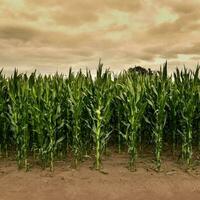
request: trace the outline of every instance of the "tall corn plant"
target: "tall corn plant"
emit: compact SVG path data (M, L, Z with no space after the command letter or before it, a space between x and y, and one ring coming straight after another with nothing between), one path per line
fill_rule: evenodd
M198 65L194 73L194 83L193 81L194 87L193 85L194 89L194 93L196 97L194 101L194 102L196 106L196 107L195 111L194 116L193 131L197 137L196 141L199 141L197 142L198 150L200 150L200 122L199 124L200 120L200 74L199 76L200 72L200 65Z
M180 95L181 114L181 130L179 131L181 135L182 141L182 146L181 151L182 159L186 161L187 166L191 165L192 157L192 150L193 130L193 124L195 116L195 112L197 104L198 100L199 102L199 97L197 92L196 91L196 86L194 83L194 78L192 75L191 71L188 71L185 67L184 71L179 72L178 68L175 75L175 81L178 86L178 88ZM199 69L197 69L197 71L195 75L195 79L198 79L199 73Z
M179 98L180 100L180 93L178 89L176 84L173 82L171 82L170 85L169 95L168 102L168 108L169 112L168 121L169 121L168 123L170 131L172 138L171 136L172 148L172 152L174 157L176 152L177 146L179 141L178 140L180 139L178 135L180 123L179 121L180 117L180 113L181 109L180 104Z
M44 83L43 79L41 75L40 74L37 78L35 77L34 83L30 92L31 98L32 96L31 103L31 108L30 106L31 112L31 117L32 137L32 149L35 160L37 157L42 162L43 168L45 168L48 160L48 135L46 129L47 122L46 119L47 114L45 108L44 93L45 95Z
M7 81L5 77L2 73L2 69L0 72L0 158L3 152L4 154L5 152L5 156L8 157L8 146L10 142L9 133L9 125L7 117L8 108L9 100L7 84Z
M11 128L14 134L14 137L16 141L17 149L17 156L18 166L20 169L23 165L28 171L28 160L29 142L30 136L28 128L29 116L29 89L26 75L22 76L17 74L17 71L15 71L14 76L10 81L8 86L9 88L9 96L11 100L11 104L9 105L9 109L8 113L9 119L11 122Z
M72 150L74 159L75 167L77 167L78 161L82 159L83 148L82 133L82 123L81 125L82 119L81 121L83 110L85 93L84 92L84 77L82 73L80 71L74 80L68 86L68 90L69 94L68 103L70 107L69 111L70 111L72 119L72 121L67 125L71 127L72 135Z
M62 113L62 118L64 119L63 134L65 135L65 139L63 142L63 146L64 152L66 156L66 158L68 154L73 147L72 143L73 139L73 134L72 123L73 119L72 112L73 114L72 110L71 112L73 103L70 103L70 92L72 87L73 89L73 84L75 81L75 76L71 68L69 70L68 77L63 79L62 97L61 103Z
M126 140L128 147L128 152L130 156L129 164L130 170L136 169L135 166L135 162L137 158L137 148L140 135L141 122L146 107L146 103L144 100L145 85L144 84L144 77L136 74L133 75L135 76L127 76L126 79L127 79L123 85L122 84L121 90L122 92L119 98L121 98L123 103L124 111L126 114L127 119L125 119L124 124L125 122L127 128L125 134L122 134L123 136Z
M7 89L7 83L4 79L0 73L0 75L0 94L1 94L0 99L0 157L4 155L6 156L4 157L8 157L8 147L10 143L11 140L9 131L10 125L8 120L7 117L6 113L8 112L8 107L9 101Z
M50 162L50 170L53 171L54 169L54 161L56 150L58 146L58 143L62 142L65 136L63 136L59 138L57 137L57 133L59 130L63 125L63 120L61 117L61 107L60 103L57 99L57 97L59 90L57 90L53 87L51 87L51 77L48 77L44 84L45 88L45 90L43 99L45 108L45 115L46 123L47 125L45 129L47 133L49 141L48 147L48 151Z
M88 129L88 127L92 127L93 123L93 121L88 111L88 105L90 105L92 97L91 95L93 90L94 85L92 76L90 71L87 70L86 72L86 76L84 78L83 90L83 94L84 98L83 99L84 105L82 109L82 119L81 117L82 125L82 141L84 141L83 150L81 151L84 151L85 157L88 157L89 153L90 155L93 149L93 132L91 128ZM89 91L91 92L88 92Z
M93 139L95 146L96 158L96 162L95 162L97 171L98 170L100 170L101 166L101 157L106 145L111 132L109 130L109 123L111 114L110 109L110 105L112 97L112 82L110 73L107 71L104 73L102 73L102 69L103 65L99 63L96 80L93 83L93 87L91 91L87 90L89 99L90 97L90 102L88 106L87 107L89 115L92 121L92 125L88 124L90 129L92 130L93 135Z
M122 93L123 94L122 90L123 88L122 86L124 82L124 79L125 73L122 73L118 76L120 77L114 77L114 80L113 85L114 83L113 98L111 104L112 114L111 121L112 119L113 132L115 135L114 141L117 142L118 152L119 153L123 152L122 151L123 143L124 145L125 141L123 137L123 133L125 129L126 130L124 123L122 123L123 120L126 115L126 114L124 111L123 99L121 97Z
M148 84L149 90L149 94L147 98L148 103L153 110L154 120L150 122L152 126L155 145L156 165L158 171L160 170L161 166L161 153L163 145L163 134L166 121L167 114L166 111L166 107L168 95L168 88L167 67L167 63L163 66L163 70L160 70L160 75L155 77L153 80L153 85L151 81Z

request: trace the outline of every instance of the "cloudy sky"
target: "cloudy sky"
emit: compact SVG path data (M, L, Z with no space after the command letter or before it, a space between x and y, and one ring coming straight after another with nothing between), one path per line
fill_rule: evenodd
M65 72L70 66L75 70L81 67L84 68L95 69L99 58L102 58L103 63L112 70L117 72L128 67L138 65L142 65L146 67L157 68L168 59L171 71L177 66L181 67L185 64L192 69L200 60L200 16L199 12L200 4L200 0L192 0L188 1L176 0L0 0L0 67L3 67L5 73L11 73L16 66L21 71L25 71L29 72L35 69L42 73Z

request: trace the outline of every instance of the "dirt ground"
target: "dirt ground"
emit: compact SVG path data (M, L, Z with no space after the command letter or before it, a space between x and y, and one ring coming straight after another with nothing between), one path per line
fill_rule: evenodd
M198 166L189 172L185 172L180 165L166 157L160 174L154 171L151 158L139 159L137 165L137 172L130 172L127 168L127 155L113 155L106 158L103 162L104 164L102 173L90 168L93 164L92 160L89 159L81 164L77 170L72 169L68 163L58 162L56 164L54 173L49 172L49 169L43 170L38 166L33 166L29 172L22 170L18 171L14 161L6 161L1 159L0 164L0 200L76 200L74 199L83 200L134 200L144 199L153 200L177 199L184 200L196 200L200 199L200 170Z

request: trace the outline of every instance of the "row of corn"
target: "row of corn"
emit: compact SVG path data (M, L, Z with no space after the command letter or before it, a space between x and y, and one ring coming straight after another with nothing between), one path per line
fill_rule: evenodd
M67 76L57 74L50 76L37 75L35 72L28 76L27 74L20 74L15 70L14 74L10 77L5 77L1 71L0 76L0 153L1 157L11 157L16 156L17 163L19 168L24 167L27 171L31 160L37 161L44 167L49 167L53 172L55 160L62 160L70 157L74 166L77 167L83 160L86 156L91 156L94 160L95 165L98 170L102 167L102 157L109 148L114 147L119 153L123 152L127 152L129 156L129 161L127 161L131 170L136 168L137 159L140 153L150 149L155 159L155 166L159 171L161 167L161 159L163 152L169 150L174 157L180 158L189 167L194 159L194 154L200 150L200 83L199 72L200 68L198 65L195 71L190 71L185 68L182 70L176 70L173 75L167 75L167 63L163 66L157 74L145 75L132 72L123 71L118 75L114 75L108 70L103 70L102 63L99 63L96 76L92 77L90 70L83 74L81 71L75 74L70 70Z

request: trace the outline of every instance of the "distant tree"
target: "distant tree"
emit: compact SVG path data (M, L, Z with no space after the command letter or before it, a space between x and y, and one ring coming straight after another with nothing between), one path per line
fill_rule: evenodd
M135 66L134 68L130 68L129 67L128 72L132 73L136 73L146 75L153 75L153 71L149 68L148 70L140 66Z

